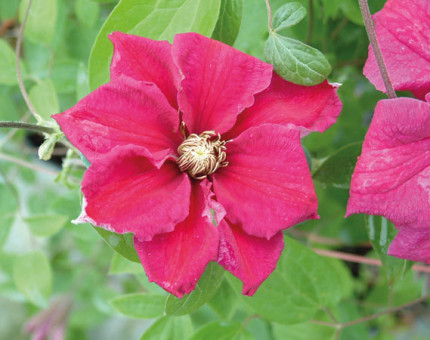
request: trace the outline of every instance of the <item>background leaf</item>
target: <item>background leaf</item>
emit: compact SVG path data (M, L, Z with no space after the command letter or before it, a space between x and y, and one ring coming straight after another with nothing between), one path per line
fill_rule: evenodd
M296 24L300 22L306 15L306 10L300 3L296 2L289 2L283 6L278 9L273 16L272 23L273 27L275 31L279 31Z
M134 247L133 240L133 234L119 234L105 230L104 228L94 227L95 229L103 238L110 247L124 257L131 261L140 263L140 260L138 256Z
M29 93L30 99L36 111L40 116L46 120L51 119L51 115L59 113L59 105L58 98L55 87L53 83L49 78L45 80L40 82L31 87Z
M393 223L383 217L379 216L366 215L365 218L367 231L374 250L376 251L384 267L390 287L396 280L403 278L406 273L411 267L414 262L402 259L401 259L388 255L387 253L389 246L397 234L397 231Z
M229 45L233 45L238 35L242 17L243 7L243 0L221 0L221 4L219 16L213 33L212 38L223 42Z
M25 218L24 220L29 226L32 233L37 236L44 237L49 237L53 235L62 229L70 218L67 216L55 214L56 215L50 214L48 215L34 215L30 217Z
M331 155L317 168L313 174L313 178L325 185L329 185L337 188L348 189L350 186L351 178L359 155L361 154L362 142L357 142L345 146Z
M120 296L112 300L111 301L112 306L118 311L123 314L131 317L140 318L153 318L158 317L163 315L164 307L166 296L156 294L146 293L134 293L136 294L131 294Z
M55 34L57 14L57 0L33 0L28 18L24 35L26 38L35 43L42 44L50 44ZM22 0L19 10L20 23L23 21L28 5L29 0Z
M331 71L331 67L324 55L319 51L295 39L284 37L278 34L274 33L270 34L266 42L264 53L266 61L274 66L274 70L284 79L297 84L309 86L318 84L327 78Z
M257 313L272 321L284 324L291 324L303 322L311 319L320 308L336 305L339 301L342 295L338 274L334 268L327 264L325 260L297 241L287 237L285 249L279 261L276 269L262 285L253 297L240 296L244 302ZM229 275L228 278L236 292L240 292L241 283Z
M39 251L35 251L19 256L15 260L13 270L13 275L14 281L19 291L31 302L40 307L46 307L51 292L52 280L52 275L49 261L43 252Z
M157 320L142 336L139 340L188 340L193 332L193 328L191 320L189 316L183 316L179 317L164 317Z
M194 312L213 297L217 291L223 279L224 271L219 265L213 262L210 262L205 271L199 280L194 290L190 294L186 295L181 299L176 298L174 295L170 295L166 301L165 312L168 315L185 315Z
M304 323L292 325L288 325L274 324L273 329L274 334L277 339L283 339L306 340L330 340L334 338L336 332L336 328L312 323Z
M17 79L15 63L15 52L9 44L4 40L0 38L0 84L13 85L17 84ZM25 70L21 64L21 73L25 74Z
M177 0L173 1L165 0L150 0L143 2L140 0L121 0L104 24L98 35L92 50L89 63L89 70L90 86L93 90L109 80L109 67L113 51L112 45L108 38L108 34L114 31L118 31L138 35L157 40L167 40L172 41L175 34L183 32L196 32L207 36L211 35L215 27L219 12L220 4L220 0ZM127 20L123 19L125 16Z

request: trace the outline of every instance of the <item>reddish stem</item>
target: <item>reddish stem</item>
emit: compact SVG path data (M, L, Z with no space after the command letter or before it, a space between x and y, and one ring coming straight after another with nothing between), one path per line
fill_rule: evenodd
M365 25L368 37L374 53L378 66L380 72L386 89L387 94L390 99L396 98L396 94L392 84L389 77L383 57L377 38L372 17L371 16L367 0L358 0Z

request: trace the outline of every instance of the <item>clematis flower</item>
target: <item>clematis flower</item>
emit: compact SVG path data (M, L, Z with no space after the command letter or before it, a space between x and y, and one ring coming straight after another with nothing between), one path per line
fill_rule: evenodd
M382 10L373 15L377 37L387 68L391 82L396 90L406 91L410 91L419 99L423 99L430 90L430 4L429 0L388 0ZM385 92L385 87L376 62L372 48L369 45L369 56L364 68L364 74L375 86L379 90Z
M426 98L426 102L410 98L400 98L380 101L376 108L374 117L365 139L362 152L353 175L350 190L350 197L347 209L347 216L354 213L361 213L384 216L393 222L400 230L395 239L389 247L388 254L403 258L430 263L430 102L430 93Z
M299 137L313 131L323 131L334 122L341 109L335 86L325 83L312 87L303 87L288 83L272 72L272 66L219 42L194 33L176 34L173 44L115 32L110 37L114 45L110 82L100 87L64 113L53 116L69 139L91 163L84 176L82 187L84 204L80 222L89 222L118 233L133 233L135 247L149 279L179 297L192 291L209 261L217 261L244 282L244 294L252 295L274 269L283 248L282 230L305 220L317 217L317 199ZM212 211L217 225L212 224Z

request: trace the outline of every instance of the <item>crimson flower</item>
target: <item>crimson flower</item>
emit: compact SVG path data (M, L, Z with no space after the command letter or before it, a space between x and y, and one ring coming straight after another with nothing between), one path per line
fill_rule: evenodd
M426 102L410 98L400 98L380 101L376 108L374 117L365 139L362 152L352 178L347 214L362 213L384 216L392 221L400 230L389 248L388 254L403 258L430 263L430 103L430 93Z
M402 98L380 101L376 108L375 114L363 145L363 149L352 178L347 214L362 213L384 216L392 221L400 230L388 250L389 254L402 258L430 263L430 226L429 222L430 194L430 158L428 154L430 149L430 131L429 127L430 119L429 93L430 89L430 2L426 0L388 0L383 9L373 16L377 36L390 78L395 90L411 91L418 99L426 98L427 102L408 98ZM364 69L364 74L379 90L384 91L385 87L371 47L369 45L369 56Z
M411 91L417 99L423 99L430 89L430 1L426 0L388 0L383 9L374 15L375 28L382 54L387 67L391 82L396 90L405 91ZM385 87L371 46L369 46L369 55L364 70L364 74L375 86L379 91L385 91Z
M100 87L64 113L53 116L69 139L91 163L83 178L84 207L79 221L92 223L118 233L133 233L135 247L149 279L179 297L192 291L209 261L215 261L244 282L243 294L252 295L274 269L283 248L282 230L305 220L317 217L317 200L306 159L300 143L300 136L312 131L323 131L334 123L342 107L334 87L326 82L313 87L303 87L286 82L272 72L272 66L222 43L194 33L176 34L173 44L115 32L110 37L114 45L110 82ZM212 224L212 212L218 225Z

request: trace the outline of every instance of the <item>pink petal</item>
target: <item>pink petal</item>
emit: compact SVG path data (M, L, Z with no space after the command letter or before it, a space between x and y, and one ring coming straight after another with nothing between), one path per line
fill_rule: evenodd
M180 298L185 294L189 294L195 287L200 277L203 273L209 261L216 261L219 241L218 230L207 216L210 212L208 208L211 199L210 184L206 179L199 183L193 180L190 208L190 212L187 218L176 226L174 231L156 236L150 241L141 241L136 238L134 239L135 247L150 281L154 281L164 289Z
M411 91L418 99L423 99L426 93L430 92L430 2L427 0L388 0L383 9L374 15L375 26L378 39L381 49L389 74L391 82L396 90L407 91ZM369 56L364 69L364 73L369 80L373 83L378 90L385 92L385 87L380 74L374 55L373 51L369 45Z
M254 94L262 91L269 86L272 75L272 66L239 51L218 41L210 39L195 33L176 34L173 45L172 55L183 76L178 97L179 106L184 115L184 120L190 132L198 134L207 130L214 130L219 133L225 132L233 126L237 116L244 108L249 107L254 103Z
M428 225L423 225L417 228L401 227L396 237L391 244L388 250L388 254L395 256L400 258L407 259L414 261L420 261L430 263L430 225L426 224Z
M265 124L258 127L248 129L227 146L227 156L228 166L217 170L213 176L214 188L217 199L223 206L227 213L226 217L234 224L242 225L245 232L252 235L269 239L279 231L311 218L317 218L317 199L309 169L300 141L300 134L297 128L271 124Z
M243 294L252 296L263 282L274 270L284 247L284 244L282 232L278 232L270 240L249 235L236 225L231 224L224 220L218 227L220 234L220 245L218 263L224 268L240 279L243 283Z
M366 136L362 152L352 178L347 214L362 213L385 216L398 226L412 226L419 227L428 223L430 216L430 105L419 100L408 98L389 99L378 102L373 120Z
M285 125L292 123L298 126L302 127L302 136L312 131L317 131L322 132L335 123L338 116L342 108L342 104L339 99L337 92L338 85L332 85L325 81L321 84L309 87L298 85L285 81L274 72L271 84L265 91L256 95L254 105L239 115L237 122L233 128L226 134L225 139L229 139L233 138L250 127L257 126L266 123Z
M177 90L179 87L180 79L179 72L173 61L171 54L171 44L166 41L158 41L119 32L114 32L109 37L114 45L114 53L111 65L111 79L115 79L120 76L125 75L139 81L147 81L156 84L168 100L173 107L177 108Z
M171 107L161 92L155 85L136 81L123 77L102 86L81 100L73 107L61 114L54 115L53 117L61 127L68 139L92 162L101 155L106 154L116 146L129 144L146 147L150 152L156 152L168 149L173 155L181 141L180 135L176 133L179 123L179 117L177 111Z
M188 215L190 191L190 182L186 174L180 172L175 162L170 160L155 160L151 154L145 149L133 146L116 147L107 155L96 160L85 173L82 185L82 189L86 203L84 207L85 216L80 217L79 222L89 222L115 232L120 233L132 232L138 239L150 240L157 234L172 231L178 223L184 220Z

